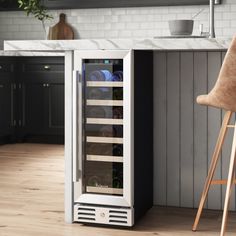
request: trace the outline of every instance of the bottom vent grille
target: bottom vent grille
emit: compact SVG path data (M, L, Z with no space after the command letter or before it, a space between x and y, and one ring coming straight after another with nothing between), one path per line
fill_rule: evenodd
M85 221L94 222L95 220L95 210L94 208L84 207L78 207L77 212L77 216L78 220Z
M128 223L127 221L128 215L127 211L115 210L109 210L109 222L111 223L115 223L126 224Z
M134 217L133 216L133 209L129 208L121 208L101 207L88 205L84 205L76 204L74 207L74 222L89 223L106 224L111 225L128 226L132 226Z

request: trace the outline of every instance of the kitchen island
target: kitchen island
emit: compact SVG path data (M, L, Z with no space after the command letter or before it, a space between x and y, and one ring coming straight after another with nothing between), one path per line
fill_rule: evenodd
M154 205L186 207L197 207L213 149L224 112L211 108L201 107L195 103L196 96L207 92L211 89L215 82L227 49L231 39L109 39L92 40L54 41L6 41L3 48L8 51L29 51L46 53L51 52L65 52L65 106L66 110L65 114L66 120L65 138L66 142L65 149L66 178L65 201L66 222L73 222L73 178L72 174L73 166L73 132L74 128L72 123L73 109L73 101L71 96L74 92L73 79L73 71L76 67L74 60L74 50L91 51L96 54L97 50L106 50L110 52L121 50L153 51L153 78L146 77L142 79L153 79L153 98L154 164L154 181L153 185L154 195ZM219 186L215 186L209 193L208 209L221 209L223 197L225 190ZM216 177L225 178L227 174L231 138L227 137L222 153L222 162L216 172ZM235 210L235 198L233 193L231 209Z

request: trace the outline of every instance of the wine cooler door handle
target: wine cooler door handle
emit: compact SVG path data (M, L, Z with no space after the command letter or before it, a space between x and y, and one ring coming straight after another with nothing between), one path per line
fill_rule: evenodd
M79 71L75 70L73 72L73 182L78 182L80 177L80 168L82 165L82 114L82 92L81 75Z

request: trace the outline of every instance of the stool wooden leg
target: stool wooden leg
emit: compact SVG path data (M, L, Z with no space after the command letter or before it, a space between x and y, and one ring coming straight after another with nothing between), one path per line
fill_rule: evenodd
M212 180L214 175L217 164L219 157L220 152L223 144L227 129L227 126L230 120L232 113L233 112L227 111L225 114L220 131L215 148L213 155L208 173L208 175L206 179L199 206L197 214L192 228L193 231L196 231L201 215L206 199L209 189Z
M235 168L236 152L236 128L234 128L234 134L232 148L230 161L228 177L226 192L224 208L222 223L221 230L221 236L224 236L226 228L228 212L228 210L230 198L232 187L234 183Z

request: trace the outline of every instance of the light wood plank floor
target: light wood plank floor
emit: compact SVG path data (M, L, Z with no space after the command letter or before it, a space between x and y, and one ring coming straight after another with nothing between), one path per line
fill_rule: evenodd
M221 216L220 212L209 211L205 213L200 223L200 231L195 233L191 232L191 228L196 210L189 209L169 208L163 208L153 207L141 221L132 229L123 229L85 226L78 224L64 224L63 196L64 186L64 168L63 145L21 144L15 145L6 145L0 146L0 236L147 236L151 235L168 236L208 236L219 235ZM236 213L231 213L229 221L228 235L236 235Z

